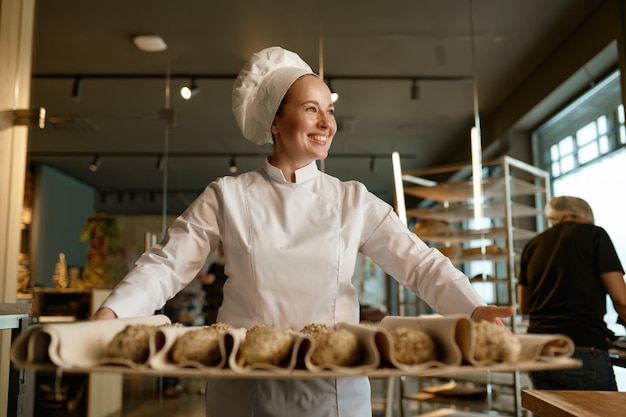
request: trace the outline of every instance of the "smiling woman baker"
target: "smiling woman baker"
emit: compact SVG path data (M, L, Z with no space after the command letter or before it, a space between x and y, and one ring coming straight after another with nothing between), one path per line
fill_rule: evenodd
M337 128L330 91L326 85L298 55L277 46L255 53L240 72L233 89L233 112L244 137L258 145L273 144L273 151L260 170L215 180L170 227L164 240L146 252L94 315L94 319L150 315L194 278L210 254L223 242L228 279L224 287L224 300L216 319L232 326L249 328L258 324L269 324L297 330L310 323L322 323L334 327L338 322L359 323L359 307L356 290L351 283L358 252L368 256L399 282L415 293L441 314L458 313L471 315L474 320L498 321L512 314L512 308L488 306L474 290L466 277L435 249L429 248L402 224L390 206L370 193L361 183L354 181L343 182L318 170L316 161L326 158ZM207 416L254 417L332 416L355 417L371 416L370 389L367 377L313 379L208 379L206 391Z

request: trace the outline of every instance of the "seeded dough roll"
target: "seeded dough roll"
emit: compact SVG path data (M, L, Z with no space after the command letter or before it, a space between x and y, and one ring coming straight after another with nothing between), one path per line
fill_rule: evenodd
M311 356L311 362L316 365L331 364L337 366L352 366L359 362L362 353L361 347L355 334L345 329L331 330L318 335L315 339L315 347Z
M521 343L517 337L506 328L491 322L486 321L482 321L478 323L473 322L475 342L474 358L479 361L486 360L490 360L498 362L516 362L519 358L521 351Z
M437 356L437 347L430 335L423 331L415 328L398 327L390 330L390 334L393 342L395 359L402 364L415 365L427 362L432 360L436 360Z
M220 322L215 322L217 323L213 323L208 327L218 332L219 333L225 333L232 329L230 325Z
M112 358L125 359L130 360L136 363L145 363L149 356L149 341L151 336L155 333L159 326L139 324L135 325L128 325L121 331L117 333L107 346L107 355Z
M259 364L267 364L277 366L284 366L290 360L295 340L291 334L284 330L272 325L255 325L247 331L246 336L239 348L238 363L242 366L253 366Z
M219 348L220 332L214 328L208 327L205 327L187 332L177 338L172 347L170 355L174 363L179 364L188 361L195 361L208 366L212 366L218 364L221 359L221 354Z
M314 338L318 337L319 335L333 331L332 327L328 325L319 323L311 323L304 326L300 331L300 332L308 335Z

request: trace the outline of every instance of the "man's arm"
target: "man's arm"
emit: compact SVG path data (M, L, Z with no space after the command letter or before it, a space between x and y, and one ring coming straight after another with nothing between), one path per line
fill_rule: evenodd
M623 273L618 271L606 272L601 274L601 278L608 293L612 300L614 308L618 314L619 318L622 322L626 322L626 285Z

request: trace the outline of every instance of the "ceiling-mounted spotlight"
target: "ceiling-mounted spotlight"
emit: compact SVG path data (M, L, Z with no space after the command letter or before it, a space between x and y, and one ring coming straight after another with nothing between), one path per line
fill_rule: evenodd
M331 79L327 79L327 84L331 92L331 99L334 104L338 99L339 97L339 94L334 91L332 86Z
M234 154L231 158L229 168L229 172L232 173L236 173L238 169L236 163Z
M413 79L412 81L410 93L411 97L411 101L412 99L414 101L419 99L419 92L420 94L419 86L417 82L417 79Z
M82 89L82 81L80 77L76 77L74 80L72 87L71 94L71 99L75 101L79 101L81 97Z
M96 172L98 170L101 163L101 161L100 156L96 154L94 157L94 158L89 166L89 170L92 172Z
M16 109L12 110L13 119L12 122L14 126L18 126L37 127L41 129L45 128L46 116L46 109L42 107L34 109ZM4 112L0 112L1 115Z
M199 90L198 86L197 86L194 78L192 78L189 86L183 86L180 91L181 97L186 100L188 100L199 92Z
M158 52L163 51L167 49L167 45L164 40L160 36L156 35L139 35L132 38L135 45L139 50L147 52Z

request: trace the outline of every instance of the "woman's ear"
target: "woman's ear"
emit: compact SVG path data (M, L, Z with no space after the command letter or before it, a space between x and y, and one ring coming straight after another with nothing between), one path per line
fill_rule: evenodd
M271 133L273 134L277 134L278 132L278 127L275 119L274 119L271 126Z

